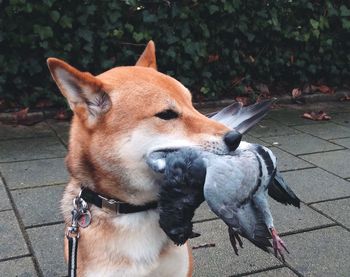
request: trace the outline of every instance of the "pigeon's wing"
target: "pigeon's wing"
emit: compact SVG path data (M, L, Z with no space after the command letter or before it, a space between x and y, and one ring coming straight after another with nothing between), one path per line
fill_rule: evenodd
M283 178L279 171L277 171L273 181L271 183L268 188L268 194L276 201L286 205L289 204L294 206L300 208L300 200L295 194L289 187Z
M206 115L209 117L217 121L224 120L224 119L237 114L242 110L243 105L239 102L233 102L233 103L219 111L214 112Z
M253 171L258 170L258 166L254 161L247 158L243 159L233 157L230 158L219 157L208 163L206 179L204 186L204 195L207 202L212 211L216 214L230 227L244 237L248 239L263 250L267 250L267 247L271 245L268 239L269 235L263 216L254 206L252 199L253 194L257 192L258 178L258 174Z
M260 121L266 115L269 110L270 106L274 103L276 99L275 98L271 100L265 100L259 103L245 107L243 107L240 103L236 102L215 113L208 115L210 118L215 120L231 128L236 130L242 134L246 132Z

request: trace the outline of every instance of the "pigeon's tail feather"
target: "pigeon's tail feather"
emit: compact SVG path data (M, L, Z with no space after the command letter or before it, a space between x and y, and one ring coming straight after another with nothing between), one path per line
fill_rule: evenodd
M243 107L240 103L234 103L219 111L219 112L208 115L211 118L231 128L236 130L242 134L246 132L261 120L266 115L269 110L270 106L274 103L276 99L275 98L271 100L265 100L259 103L254 104L247 107Z
M286 205L288 204L300 208L300 200L295 194L289 187L279 172L277 171L273 181L271 183L268 188L268 193L272 198L278 202Z
M239 113L241 110L243 106L240 102L235 102L233 103L219 111L214 112L206 115L208 117L218 121L222 120L231 116L233 116Z
M254 234L253 238L248 238L252 243L261 249L267 252L268 252L268 248L266 247L272 247L272 246L269 240L270 236L271 236L269 231L261 215L258 215L257 220L255 227Z
M261 249L268 252L268 247L272 247L271 243L270 243L269 239L271 235L268 229L262 213L257 210L252 203L247 204L243 212L239 214L240 235L246 238L250 241L255 245Z

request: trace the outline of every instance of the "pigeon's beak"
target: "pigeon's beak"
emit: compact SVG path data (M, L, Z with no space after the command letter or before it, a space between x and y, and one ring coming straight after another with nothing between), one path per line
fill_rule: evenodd
M147 154L146 161L147 163L151 169L158 173L164 173L164 171L166 166L166 162L165 160L167 152L163 151L153 151L155 152L151 152L148 156Z
M168 154L174 152L178 150L180 148L165 148L163 149L158 149L151 152L147 155L146 156L146 161L149 167L153 170L158 173L164 173L164 172L166 165L166 158Z

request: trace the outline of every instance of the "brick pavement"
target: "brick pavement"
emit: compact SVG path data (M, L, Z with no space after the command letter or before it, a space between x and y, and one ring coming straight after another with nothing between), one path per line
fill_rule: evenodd
M269 146L277 156L279 167L287 181L303 202L300 210L270 201L276 227L281 233L291 252L284 263L270 254L263 252L244 240L245 247L240 252L240 256L236 257L229 243L225 225L203 204L196 212L194 229L203 235L191 241L191 245L195 246L207 243L215 243L215 247L194 249L195 265L195 276L348 276L350 271L350 165L350 105L346 103L332 103L327 105L321 104L316 107L297 106L272 111L269 116L245 136L245 140ZM59 210L59 201L68 178L64 165L68 134L68 123L48 120L32 127L0 125L0 239L0 276L66 276L66 266L63 260L63 222ZM333 118L330 122L317 122L301 119L300 115L309 108L328 110Z

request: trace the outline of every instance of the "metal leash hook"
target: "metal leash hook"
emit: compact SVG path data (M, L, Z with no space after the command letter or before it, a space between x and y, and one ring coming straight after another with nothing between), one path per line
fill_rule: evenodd
M73 199L73 205L71 226L67 228L66 236L68 240L69 249L68 268L68 277L76 277L77 262L77 258L78 240L80 236L79 231L79 227L85 228L90 224L91 220L91 215L88 209L88 205L79 195Z

